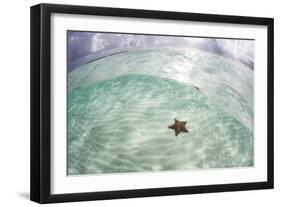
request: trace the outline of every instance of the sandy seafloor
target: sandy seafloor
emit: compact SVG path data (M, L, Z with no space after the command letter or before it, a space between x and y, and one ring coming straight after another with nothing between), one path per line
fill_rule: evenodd
M83 65L68 74L68 144L67 157L68 175L76 175L129 172L137 172L181 170L240 167L250 167L254 166L253 107L253 70L240 63L209 53L194 49L182 48L149 48L132 50L103 58ZM186 121L189 133L181 133L176 137L173 130L167 128L174 122L174 118Z

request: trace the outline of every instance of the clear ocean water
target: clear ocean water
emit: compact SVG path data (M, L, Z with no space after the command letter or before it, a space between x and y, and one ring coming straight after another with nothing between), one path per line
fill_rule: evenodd
M150 48L132 50L100 59L81 66L68 73L68 150L67 154L68 168L68 175L76 175L110 173L159 171L241 167L250 167L254 165L253 108L253 71L240 63L209 53L194 49L180 48ZM176 137L173 130L167 127L173 123L175 118L187 122L188 133L181 133Z

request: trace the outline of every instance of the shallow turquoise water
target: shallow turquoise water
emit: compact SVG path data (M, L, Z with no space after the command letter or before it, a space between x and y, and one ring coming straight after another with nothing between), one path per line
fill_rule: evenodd
M141 49L104 58L82 66L68 74L68 175L75 175L106 173L133 172L217 168L240 167L253 166L254 155L253 148L253 71L238 63L230 61L224 58L197 50L185 49L164 48L160 49ZM172 124L175 118L186 121L189 133L182 133L176 137L173 130L167 128Z

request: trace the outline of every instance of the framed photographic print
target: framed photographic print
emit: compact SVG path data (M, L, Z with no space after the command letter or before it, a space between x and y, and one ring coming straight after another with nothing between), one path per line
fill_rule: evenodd
M78 201L202 193L273 188L273 19L269 18L217 15L145 10L45 4L31 6L31 200L42 203Z

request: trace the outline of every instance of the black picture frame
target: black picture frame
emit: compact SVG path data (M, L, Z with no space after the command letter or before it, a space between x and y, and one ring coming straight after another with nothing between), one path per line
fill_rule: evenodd
M30 200L40 203L46 203L113 199L153 196L160 196L186 194L205 193L231 191L253 190L258 189L271 189L274 185L274 149L273 145L274 119L274 76L273 65L274 61L273 57L274 35L274 19L268 18L220 15L163 11L142 10L128 9L81 6L46 4L40 4L31 7L31 60L31 144L30 159L31 165L30 172ZM267 73L268 77L267 82L267 112L268 115L267 120L268 127L267 136L267 181L263 182L257 182L226 184L160 188L112 191L98 192L92 192L65 194L50 194L51 185L50 178L51 163L50 156L51 145L50 141L51 119L50 109L51 105L51 87L50 82L51 78L50 63L51 54L50 43L50 37L51 27L50 16L54 13L59 13L124 17L144 18L189 21L199 22L243 24L252 25L262 25L267 26Z

